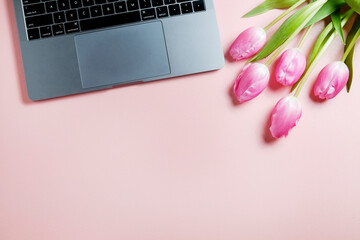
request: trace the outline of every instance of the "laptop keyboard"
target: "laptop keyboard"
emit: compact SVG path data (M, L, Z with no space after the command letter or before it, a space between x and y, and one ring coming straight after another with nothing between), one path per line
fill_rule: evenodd
M205 11L205 5L204 0L22 0L28 39L32 40L91 30L124 24L181 15Z

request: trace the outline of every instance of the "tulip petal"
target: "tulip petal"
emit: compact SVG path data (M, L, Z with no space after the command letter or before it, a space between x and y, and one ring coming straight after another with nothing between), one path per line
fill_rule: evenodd
M300 50L296 48L292 48L287 50L282 54L277 62L276 68L275 71L275 77L277 81L281 84L285 86L290 86L297 82L300 78L304 72L306 67L306 57L302 54Z
M233 59L238 61L244 59L248 58L254 55L262 49L266 42L266 34L265 30L259 27L251 27L242 32L237 38L232 45L229 52Z
M324 67L319 74L314 87L314 95L322 99L332 99L345 87L349 77L349 70L345 63L341 62L342 61L338 61L329 64Z
M264 64L258 63L251 63L246 65L242 71L238 76L234 84L233 90L237 100L241 103L248 101L254 98L260 94L264 90L268 84L270 75L268 68Z
M302 114L302 108L300 103L296 97L292 96L288 96L281 99L276 105L272 113L271 123L270 130L271 133L274 138L280 138L284 136L286 137L291 129L296 126Z

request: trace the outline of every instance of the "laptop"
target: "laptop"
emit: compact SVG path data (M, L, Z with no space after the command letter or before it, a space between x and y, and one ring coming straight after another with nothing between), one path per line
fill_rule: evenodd
M217 25L213 1L209 0L13 0L28 95L30 99L34 101L110 88L137 82L146 82L219 69L224 65L224 58Z

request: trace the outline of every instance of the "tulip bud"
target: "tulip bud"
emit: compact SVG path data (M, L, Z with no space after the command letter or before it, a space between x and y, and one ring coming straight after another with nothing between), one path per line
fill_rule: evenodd
M266 32L263 28L257 27L250 27L241 33L234 42L230 48L230 54L234 60L240 60L248 58L256 54L257 53L262 49L266 42Z
M272 113L270 131L274 138L279 138L284 136L286 137L291 129L296 126L302 114L302 110L301 105L299 101L296 97L292 96L288 96L281 99L276 105Z
M304 72L306 67L306 58L298 48L294 48L286 50L283 54L282 54L277 63L275 71L275 75L277 82L285 86L290 86L297 82L300 78Z
M248 101L254 98L260 94L264 90L268 84L270 75L267 66L263 64L259 63L251 63L246 65L235 81L233 89L235 95L238 101L241 103Z
M345 87L349 77L349 70L345 63L341 62L342 61L338 61L329 64L324 67L319 74L314 87L314 92L315 96L317 96L321 99L332 99Z

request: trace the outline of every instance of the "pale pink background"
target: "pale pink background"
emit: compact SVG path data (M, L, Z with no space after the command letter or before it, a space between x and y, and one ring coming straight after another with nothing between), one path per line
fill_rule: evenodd
M1 77L0 100L0 240L240 240L360 240L360 72L359 51L356 52L355 78L351 95L344 91L334 100L322 103L313 101L309 95L314 73L300 97L303 107L303 118L287 139L272 141L267 130L269 115L277 100L289 91L274 84L255 100L242 105L234 105L229 94L229 90L235 77L244 63L227 62L222 70L214 72L45 101L33 104L26 96L24 80L11 0L0 0L0 71ZM242 15L261 1L215 0L224 53L238 33L251 25L263 26L280 12L272 11L262 16L243 20ZM338 38L315 71L317 73L327 62L340 58L342 48ZM306 51L321 28L321 23L315 29L306 47Z

